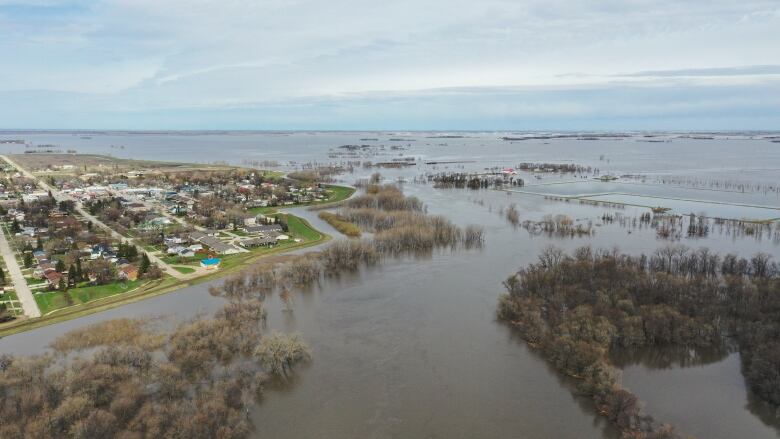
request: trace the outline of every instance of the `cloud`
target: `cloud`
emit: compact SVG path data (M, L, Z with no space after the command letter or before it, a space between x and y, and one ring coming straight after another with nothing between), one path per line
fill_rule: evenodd
M432 98L440 103L425 108L442 112L442 121L449 114L443 97L481 112L471 118L487 124L485 117L530 113L563 115L584 112L607 114L608 107L597 105L597 95L584 95L584 90L621 91L648 88L665 95L667 90L699 92L705 89L715 101L737 87L774 88L780 69L780 7L771 0L714 0L705 4L692 0L520 0L488 0L481 2L458 0L335 0L328 2L309 0L172 0L18 1L0 0L0 58L14 61L0 70L0 92L15 98L14 105L39 106L38 117L24 125L52 123L65 95L72 97L66 105L88 125L98 113L125 114L137 124L151 123L159 113L179 111L183 118L199 114L281 105L362 103L369 98L384 102L408 97L416 106ZM629 93L636 101L620 100L625 109L645 108L650 95ZM527 93L555 95L557 101L511 102ZM382 116L400 121L404 115L381 111ZM35 96L35 103L24 102L24 96ZM292 120L299 120L292 112L283 113ZM392 105L395 112L409 111Z

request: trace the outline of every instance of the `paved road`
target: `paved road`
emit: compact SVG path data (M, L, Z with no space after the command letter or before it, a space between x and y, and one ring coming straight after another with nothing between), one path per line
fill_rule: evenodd
M13 282L14 288L25 314L29 317L40 317L41 313L39 309L32 293L22 273L14 253L7 240L4 233L0 232L0 253L4 259L9 273Z
M57 189L52 187L47 183L30 172L26 170L6 156L2 154L0 157L26 176L36 181L39 186L45 190L50 191L54 197L56 201L69 200L71 199L62 193ZM106 230L116 239L130 243L142 248L133 238L128 238L120 234L104 223L92 215L82 207L81 203L77 203L75 208L82 216L96 225ZM147 252L147 254L151 262L156 264L166 273L175 278L183 280L193 278L203 274L203 273L196 269L196 273L184 274L174 269L155 255Z

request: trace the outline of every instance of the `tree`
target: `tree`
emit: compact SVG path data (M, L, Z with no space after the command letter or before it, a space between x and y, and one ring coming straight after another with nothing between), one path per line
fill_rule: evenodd
M25 252L23 258L23 263L25 267L25 268L29 268L32 266L33 262L33 257L32 253L28 252Z
M73 210L73 202L69 200L63 200L59 202L59 210L62 212L72 212Z
M5 273L1 266L0 268L0 284L4 284L5 282Z
M60 283L60 290L63 291L63 297L65 300L67 305L70 306L74 304L74 301L66 286L64 281L61 278Z
M35 250L39 250L37 251L43 250L43 244L42 240L40 236L38 236L36 242L36 246Z
M131 244L126 244L124 247L122 256L130 261L133 261L137 259L138 255L138 251L136 246Z
M21 228L18 221L15 219L14 219L11 225L11 227L10 229L12 233L17 233L21 232Z
M139 269L139 273L142 275L146 273L149 269L151 263L146 253L143 253L141 263Z
M263 338L255 353L263 366L268 372L286 377L287 371L291 369L294 363L310 359L310 352L308 347L298 334L285 335L281 333L276 332Z
M60 273L65 272L66 269L64 261L61 259L60 259L56 262L55 266L55 270Z
M78 276L78 274L75 265L71 264L68 271L68 281L69 285L73 286L74 285L79 281Z

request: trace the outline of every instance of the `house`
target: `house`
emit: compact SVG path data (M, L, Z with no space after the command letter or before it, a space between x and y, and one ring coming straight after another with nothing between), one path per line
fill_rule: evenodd
M283 229L281 225L277 224L262 224L254 227L256 227L257 234L258 233L268 233L275 232L280 233L278 232L283 232Z
M132 212L139 212L137 213L145 212L149 210L144 204L137 202L131 202L126 205L126 209Z
M275 245L277 241L274 237L267 236L265 237L260 237L247 239L240 241L240 245L246 248L251 248L265 246Z
M126 264L120 268L118 275L119 278L125 280L130 281L134 281L138 279L139 272L137 267L131 264Z
M165 237L164 240L165 244L171 246L169 245L174 245L183 244L184 242L183 238L177 237Z
M186 247L184 248L178 252L178 256L187 258L192 257L194 257L196 253L191 249Z
M240 253L239 249L232 245L224 243L218 239L201 232L193 232L189 235L191 239L200 243L208 247L213 251L220 254L231 254Z
M216 238L211 237L207 237L199 241L213 251L220 254L234 254L240 252L237 248L232 245L224 243Z
M206 269L208 270L215 269L219 268L220 262L221 264L221 259L217 258L207 258L209 259L205 259L201 260L201 266Z
M260 225L244 225L243 230L248 234L257 234L262 233L263 229L264 228Z
M50 288L54 289L58 289L60 281L63 277L63 275L55 270L50 270L44 275Z
M271 232L266 235L273 238L276 240L288 240L292 238L288 235L283 233L275 232Z
M162 226L171 224L172 222L169 218L163 217L157 217L148 221L148 223L152 226Z
M189 248L182 246L171 246L167 248L166 253L170 255L175 255L187 250Z

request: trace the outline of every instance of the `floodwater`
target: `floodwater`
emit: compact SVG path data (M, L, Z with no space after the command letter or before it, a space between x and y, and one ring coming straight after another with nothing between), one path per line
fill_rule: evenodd
M264 400L252 413L259 437L300 438L405 438L416 437L445 438L504 437L541 438L615 438L617 433L593 412L589 401L574 397L568 384L494 316L502 281L520 267L534 261L540 250L552 244L568 250L584 245L649 253L669 242L658 240L651 229L628 229L615 224L599 224L605 211L633 217L648 210L636 207L619 209L548 200L540 196L488 190L476 191L435 189L427 184L404 183L404 191L423 200L432 214L443 214L459 225L478 224L485 226L486 244L479 250L438 251L428 257L389 260L377 267L323 281L318 287L295 293L293 313L284 313L277 297L267 298L269 330L300 331L314 351L312 364L302 367L289 383L269 385ZM435 146L437 158L473 160L469 167L511 166L523 161L557 162L581 158L599 164L604 153L616 172L713 177L746 175L768 183L778 174L766 164L780 164L778 146L759 140L679 140L695 150L682 152L680 161L657 156L671 145L623 141L553 141L542 150L529 143L497 143L494 135L462 139L430 139L417 134L409 144L461 142L459 147ZM637 394L657 420L674 424L683 432L709 438L772 438L780 436L775 418L751 400L739 370L738 356L733 353L695 364L673 363L661 366L641 359L624 365L623 384ZM279 135L279 145L296 145L290 150L260 148L272 135L173 136L171 150L156 150L149 145L168 145L166 135L146 136L137 158L171 158L171 151L184 151L185 139L197 143L186 156L239 161L244 151L255 151L254 156L283 161L326 160L329 148L346 143L362 143L359 138L396 137L385 133L297 134ZM1 339L0 353L40 353L53 338L71 329L113 317L169 315L179 320L214 311L224 302L207 294L208 285L201 285L101 313ZM564 214L594 225L594 236L561 239L531 234L508 224L499 212L510 204L516 204L522 220L538 220L549 214ZM780 259L780 248L776 242L711 233L707 238L683 239L680 244L748 255L761 250ZM388 182L401 177L411 182L420 169L381 170ZM131 152L140 136L113 136L111 142L126 145L124 153ZM202 150L204 144L220 144L225 137L233 137L218 157ZM311 212L297 210L319 228L334 233ZM372 171L362 169L342 178L349 182ZM770 154L768 159L744 154L745 148ZM719 162L704 160L706 150L722 155ZM97 134L84 143L103 141Z

